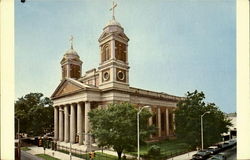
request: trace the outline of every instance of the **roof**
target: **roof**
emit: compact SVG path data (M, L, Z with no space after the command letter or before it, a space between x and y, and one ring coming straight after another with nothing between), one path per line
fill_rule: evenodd
M108 26L115 25L121 27L121 24L114 19L111 20L107 23L106 28Z
M56 97L57 97L60 92L63 92L64 88L66 88L68 82L69 84L70 82L71 86L76 86L70 90L67 90L67 94L71 94L75 92L78 92L84 90L90 90L99 91L99 89L93 86L88 85L80 82L77 80L70 78L67 78L63 79L56 89L51 96L52 99ZM66 94L65 92L64 94Z

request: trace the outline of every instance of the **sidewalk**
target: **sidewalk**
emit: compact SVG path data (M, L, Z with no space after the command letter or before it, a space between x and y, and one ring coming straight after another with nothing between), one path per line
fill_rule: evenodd
M55 151L50 149L46 149L45 151L45 155L46 154L59 159L62 160L69 160L69 154L61 153L63 152ZM192 155L193 155L198 151L194 151L181 155L172 158L166 159L169 160L188 160L192 159ZM43 147L31 146L32 147L27 147L31 149L32 150L25 151L33 155L39 154L43 154L44 152ZM111 155L117 156L117 153L114 151L107 150L103 150L103 154L104 153ZM72 160L84 160L81 158L77 158L79 157L72 156ZM134 158L134 157L130 155L126 155L128 159L129 158ZM102 152L101 150L97 150L94 152ZM54 156L53 154L54 152Z
M193 151L189 152L185 154L181 155L171 158L167 159L168 160L188 160L192 159L192 154L193 156L196 152L197 154L197 151Z
M45 154L49 155L55 158L57 158L61 160L69 160L70 157L69 154L61 153L63 152L55 151L50 149L46 149L45 152ZM40 154L44 154L44 150L43 147L32 146L27 148L29 148L32 150L25 151L33 155ZM103 150L103 154L104 153L111 155L117 156L117 153L115 151L107 150ZM83 160L83 158L79 158L74 156L72 156L72 160ZM134 157L130 155L126 155L127 158L134 158ZM102 150L97 150L94 152L102 152ZM54 152L54 156L53 154Z
M61 153L63 152L55 151L50 149L46 149L45 152L45 154L49 155L55 158L57 158L61 160L69 160L70 157L69 154ZM43 147L32 146L27 148L29 148L32 150L25 151L33 155L40 154L44 154L44 150ZM79 157L72 156L72 160L84 160L81 158L77 158ZM54 156L53 154L54 152Z
M107 150L103 150L103 153L115 156L117 156L117 152L115 151ZM127 158L136 158L136 157L131 155L125 154ZM102 152L102 150L97 150L94 152ZM122 157L124 154L123 152Z

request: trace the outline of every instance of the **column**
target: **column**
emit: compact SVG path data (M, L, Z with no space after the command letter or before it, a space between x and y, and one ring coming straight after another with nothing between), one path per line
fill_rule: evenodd
M85 140L84 144L86 145L90 144L90 140L89 142L90 139L89 134L88 136L89 130L89 122L88 113L90 110L90 102L85 102Z
M166 110L166 136L169 136L169 111L167 107Z
M59 141L63 141L64 139L64 132L63 127L64 129L63 122L63 108L61 107L59 107Z
M111 48L110 46L111 52L110 51L111 54L111 58L109 59L116 59L115 56L115 40L113 40L115 39L111 40L111 46L110 44Z
M71 104L70 106L71 110L70 119L70 141L73 145L75 143L76 131L76 122L75 124L76 118L76 109L74 105L75 104Z
M59 131L58 133L59 126L57 125L59 125L58 121L59 123L58 118L58 106L54 106L54 139L57 140L58 140L58 137L59 133L58 135Z
M82 120L83 118L82 105L81 103L77 103L77 133L79 136L79 145L82 145L83 143L83 124Z
M152 115L149 119L148 122L149 126L152 126L153 123L152 118L153 114L152 113L152 108L150 106L149 111ZM152 138L152 134L150 134L150 138Z
M158 117L158 127L157 125L158 129L158 137L161 137L161 111L159 106L157 111Z
M126 43L126 63L128 63L128 45Z
M65 105L64 108L64 125L65 123L64 128L64 133L65 137L64 135L64 140L65 142L69 142L69 117L70 117L69 113L69 109L68 105Z
M175 113L174 113L173 114L173 132L175 133L176 126L175 123ZM173 109L173 113L174 111Z
M70 65L68 63L66 66L66 77L69 78L70 76Z

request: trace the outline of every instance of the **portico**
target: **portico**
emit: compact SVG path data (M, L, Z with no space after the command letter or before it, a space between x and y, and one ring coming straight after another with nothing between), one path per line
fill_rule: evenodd
M90 138L88 134L89 132L89 122L88 117L87 115L90 110L90 102L78 102L69 104L54 105L54 109L55 117L54 115L55 127L55 140L62 141L66 142L67 144L69 142L73 144L77 142L80 145L89 143L89 138ZM56 122L59 121L59 123Z

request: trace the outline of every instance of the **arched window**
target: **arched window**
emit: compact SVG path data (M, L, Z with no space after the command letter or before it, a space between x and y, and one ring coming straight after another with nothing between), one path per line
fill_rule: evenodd
M108 45L104 45L102 48L102 56L101 54L102 58L102 62L106 61L110 59L110 50Z
M115 44L116 49L115 52L116 52L115 56L117 60L122 60L120 61L126 62L126 45L120 42L116 41Z
M105 48L105 58L106 56L105 60L108 60L110 58L109 53L109 47L107 45Z

